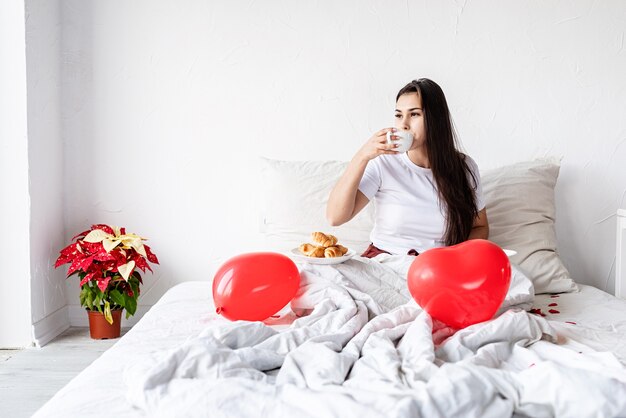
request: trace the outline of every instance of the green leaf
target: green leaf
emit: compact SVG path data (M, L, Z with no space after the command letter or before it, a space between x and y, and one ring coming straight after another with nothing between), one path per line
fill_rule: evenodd
M93 296L94 298L93 292L90 291L90 289L86 289L86 304L85 302L86 307L90 310L93 310Z
M80 293L80 302L81 306L85 306L88 293L88 290L84 287L82 287Z
M138 280L134 279L136 280L130 280L129 283L132 291L135 296L133 297L136 299L138 298L139 294L139 285Z
M125 304L124 306L127 311L128 314L133 315L135 314L137 307L137 300L133 297L128 296L126 293L123 295L125 300Z
M98 288L98 290L95 294L94 301L94 307L101 313L103 313L102 307L101 306L103 302L101 293Z
M125 300L122 294L119 290L115 289L113 289L109 292L109 296L112 301L117 305L122 306L120 307L125 307Z
M110 305L108 301L104 301L105 305L104 314L105 318L109 324L113 324L113 320L111 312Z

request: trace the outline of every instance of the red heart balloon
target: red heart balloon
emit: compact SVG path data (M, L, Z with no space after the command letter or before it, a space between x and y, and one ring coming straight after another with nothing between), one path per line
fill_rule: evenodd
M417 303L434 318L456 329L464 328L473 324L491 319L501 305L509 288L511 276L511 269L508 257L500 247L488 240L476 239L448 247L429 249L415 258L408 271L407 282L410 293Z
M247 320L251 321L264 320L279 311L295 296L300 284L300 275L297 267L292 260L283 254L268 252L258 252L238 255L226 261L218 270L214 277L212 291L217 313L231 320Z

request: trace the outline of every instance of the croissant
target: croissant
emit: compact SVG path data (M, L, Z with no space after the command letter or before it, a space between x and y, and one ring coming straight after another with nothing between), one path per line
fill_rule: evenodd
M329 247L337 245L337 239L335 236L328 234L328 235L321 232L313 232L311 235L312 241L319 246L324 247Z
M341 255L345 255L348 251L348 248L344 246L337 244L336 247L337 248L340 250L341 254Z
M324 248L307 243L306 243L299 245L299 251L306 256L320 258L324 257Z
M328 258L333 257L339 257L343 255L342 251L341 250L338 246L332 246L324 249L324 256Z

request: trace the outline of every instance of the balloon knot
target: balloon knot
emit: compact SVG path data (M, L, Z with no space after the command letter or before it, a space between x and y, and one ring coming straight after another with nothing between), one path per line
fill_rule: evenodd
M220 308L219 306L217 309L216 307L216 312L217 314L221 314L222 310L221 306Z

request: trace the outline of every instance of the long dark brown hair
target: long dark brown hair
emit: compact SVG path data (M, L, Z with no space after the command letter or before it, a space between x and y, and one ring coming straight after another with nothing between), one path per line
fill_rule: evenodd
M440 204L447 212L445 234L445 245L455 245L468 239L475 219L478 213L474 188L470 181L471 176L475 186L477 181L467 164L465 154L459 151L457 137L453 127L450 113L444 93L440 86L431 80L424 78L410 82L399 91L396 98L396 102L403 95L409 93L416 93L421 97L423 113L425 118L426 139L425 144L431 170L438 189Z

